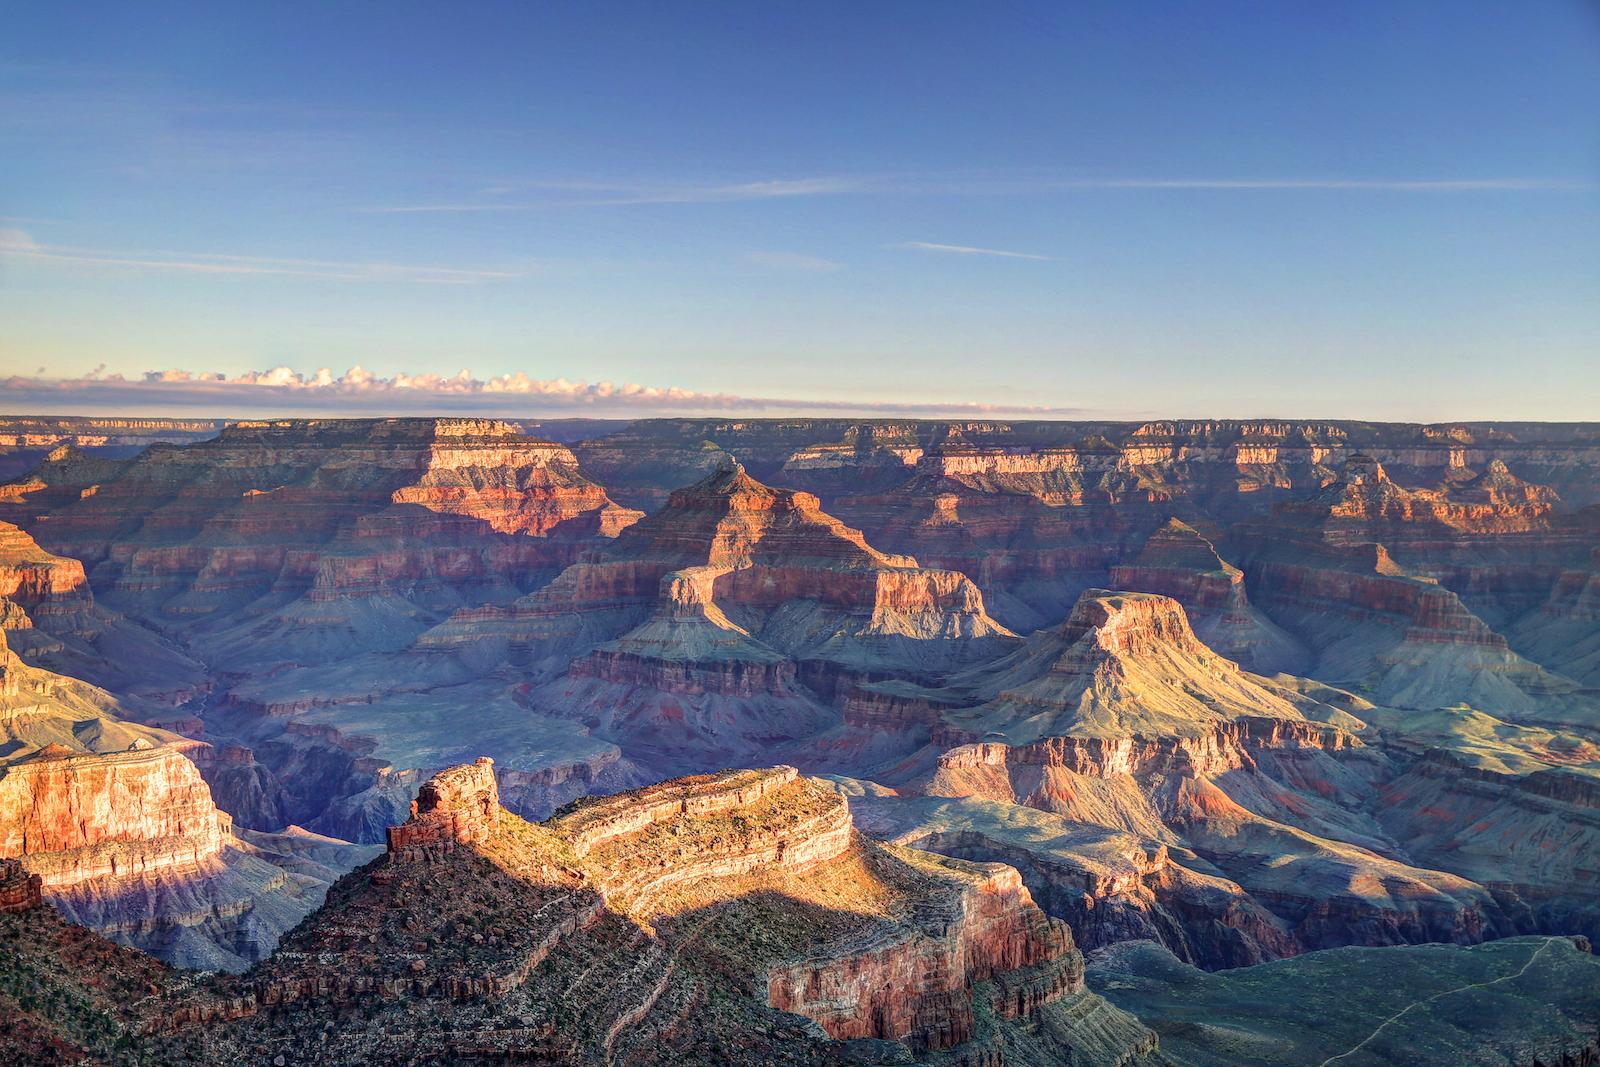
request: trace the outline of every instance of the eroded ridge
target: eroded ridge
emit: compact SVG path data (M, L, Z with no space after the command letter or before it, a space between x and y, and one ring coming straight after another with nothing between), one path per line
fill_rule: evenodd
M854 832L848 798L783 766L690 777L576 805L537 825L500 809L492 762L481 760L440 773L422 788L412 818L390 832L388 855L335 884L324 907L289 935L279 952L250 975L218 983L147 1021L145 1037L165 1046L200 1040L218 1057L316 1032L324 1063L353 1063L382 1034L404 1035L420 1054L457 1062L524 1060L571 1063L749 1062L780 1050L796 1063L838 1062L837 1041L864 1038L900 1043L921 1054L947 1050L957 1063L997 1063L1015 1026L1048 1018L1057 1051L1072 1047L1075 1033L1133 1055L1154 1045L1151 1033L1083 988L1083 962L1066 924L1039 911L1016 870L998 863L972 863L874 842ZM448 1025L417 1031L414 1012L423 1003ZM359 1027L323 1028L327 1018L364 1020Z

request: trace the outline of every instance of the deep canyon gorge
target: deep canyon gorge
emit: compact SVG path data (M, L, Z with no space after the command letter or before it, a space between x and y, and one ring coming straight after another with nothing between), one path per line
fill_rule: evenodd
M1600 697L1600 424L1161 421L1143 423L793 419L500 420L459 418L184 420L0 417L0 997L9 1063L661 1063L928 1064L1426 1063L1452 1047L1513 1067L1600 1063Z

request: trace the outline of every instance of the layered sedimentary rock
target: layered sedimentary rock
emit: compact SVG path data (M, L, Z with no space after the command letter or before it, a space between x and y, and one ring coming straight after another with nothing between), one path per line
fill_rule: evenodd
M858 421L827 419L745 420L643 420L579 443L579 452L604 484L631 482L640 492L661 493L693 479L682 477L689 456L713 450L729 452L762 478L795 485L777 475L792 457L799 472L825 461L839 483L868 479L886 449L926 452L953 441L994 456L1011 455L1016 466L1078 466L1089 471L1140 471L1208 504L1243 501L1247 510L1261 510L1291 492L1318 488L1351 453L1366 454L1401 474L1408 484L1433 486L1467 472L1481 472L1497 460L1524 479L1553 487L1566 501L1582 506L1595 502L1600 440L1595 424L1477 423L1427 425L1328 421L1199 420L1142 422ZM990 463L988 457L956 461L968 470ZM822 486L795 486L823 492Z
M80 561L45 552L30 536L12 524L0 522L0 628L12 650L34 665L118 691L125 699L124 713L157 722L170 715L168 709L197 695L205 686L200 665L149 630L97 605Z
M270 837L244 841L234 835L229 817L216 809L196 768L174 744L151 745L142 739L124 752L77 753L58 743L0 768L0 854L15 857L41 880L45 898L69 917L114 938L190 967L240 969L272 950L278 936L318 903L331 878L359 860L361 853L332 841L313 864L296 858L297 841Z
M1276 503L1314 494L1336 478L1338 467L1355 454L1388 466L1408 485L1451 488L1451 510L1476 516L1513 515L1496 526L1503 533L1527 526L1527 516L1555 505L1553 493L1572 507L1595 502L1600 436L1592 425L1482 424L1427 426L1343 422L961 423L647 420L578 446L580 454L601 466L601 482L622 485L640 507L659 508L669 492L730 452L765 481L819 493L829 508L891 551L913 552L926 564L965 572L983 589L996 616L1015 628L1032 628L1058 619L1083 588L1107 584L1109 567L1130 562L1146 537L1173 515L1192 521L1202 515L1222 525L1265 513ZM1542 563L1522 576L1460 574L1462 581L1504 585L1514 598L1546 572Z
M459 845L482 844L489 839L498 820L500 800L491 758L481 757L476 763L450 769L435 776L422 786L412 806L412 817L406 824L389 828L388 851L391 856L416 859L426 855L452 851Z
M12 479L31 470L45 454L57 448L70 447L104 458L125 458L154 443L181 443L201 440L215 435L222 425L222 421L205 419L117 418L62 416L26 416L0 415L0 481Z
M968 1007L973 983L985 982L1001 972L1036 967L1045 971L1027 992L993 1005L1003 1014L1018 1016L1061 995L1082 991L1081 959L1062 964L1074 951L1067 924L1049 919L1033 905L1017 871L995 863L941 905L941 937L918 931L862 947L846 956L825 955L771 969L768 979L768 1001L775 1007L814 1018L833 1039L868 1037L902 1039L916 1051L946 1048L973 1041L977 1022Z
M1073 838L1112 833L1134 879L1092 877L1094 908L1060 890L1094 857L1033 850L1036 896L1104 940L1140 932L1208 965L1243 962L1324 944L1482 935L1589 921L1563 886L1588 869L1587 835L1540 852L1533 843L1583 795L1593 721L1586 600L1593 569L1594 428L1281 422L1058 423L802 420L650 420L565 449L477 420L300 421L239 426L211 442L110 460L64 449L0 497L0 508L68 565L80 551L97 598L164 629L118 661L142 662L172 640L210 663L209 677L171 689L174 702L212 685L212 696L162 718L214 743L191 756L238 827L271 830L293 823L377 841L435 769L487 752L504 804L535 818L580 795L636 786L660 775L774 757L950 802L994 803L1067 821ZM21 661L88 678L66 658L85 642L48 618L98 618L13 600L7 616ZM1023 856L994 834L954 829L928 838L966 859ZM1081 593L1109 583L1172 596L1183 613L1137 597ZM1520 841L1495 872L1487 854L1495 833ZM1019 647L994 617L1040 631ZM130 687L110 672L92 677L127 699ZM611 497L656 511L641 523ZM1450 708L1463 727L1430 725Z
M314 604L425 585L447 604L452 587L512 586L505 575L519 567L533 572L569 561L574 542L621 528L631 517L577 472L576 461L567 448L521 437L510 424L476 420L396 419L371 421L309 420L231 424L214 440L182 448L153 446L79 499L54 509L36 529L52 547L93 567L97 591L142 616L173 624L237 609L267 593L283 601L305 595ZM429 596L408 592L426 609Z
M0 912L11 913L23 912L40 907L42 903L42 876L31 872L18 861L13 859L0 859Z
M1574 528L1549 525L1547 499L1530 489L1511 503L1461 504L1452 493L1403 490L1372 459L1360 456L1348 463L1327 490L1308 501L1282 507L1270 521L1242 525L1233 535L1242 547L1251 599L1317 653L1308 673L1361 692L1380 703L1427 709L1465 703L1499 714L1534 715L1554 721L1592 721L1596 709L1572 682L1517 654L1450 585L1481 597L1503 617L1506 606L1528 604L1533 589L1548 589L1580 538Z
M1519 929L1600 936L1600 899L1574 888L1591 885L1600 856L1600 740L1593 732L1514 723L1465 706L1424 711L1371 708L1367 715L1394 754L1398 773L1381 784L1376 811L1382 824L1417 862L1456 873L1489 887Z
M27 858L30 868L43 876L52 891L94 879L140 878L166 871L192 871L218 856L231 829L226 815L217 811L197 770L175 746L139 739L123 752L78 753L56 742L22 758L7 762L0 786L0 854Z
M495 787L484 763L449 770L424 787L416 815L393 835L387 859L346 878L270 960L251 974L187 991L175 1010L152 1009L139 1040L170 1063L222 1059L262 1046L332 1064L400 1062L418 1055L461 1063L527 1059L569 1063L751 1062L777 1056L794 1063L905 1062L914 1052L943 1051L949 1062L995 1063L1013 1042L1077 1064L1135 1063L1155 1046L1148 1030L1082 988L1083 965L1065 925L1037 910L1014 870L878 845L852 834L846 798L798 778L792 768L734 772L670 782L579 807L538 826L486 805ZM445 1025L419 1028L419 1013Z
M1024 650L960 680L973 708L946 710L933 736L938 756L928 771L914 763L899 783L902 791L1038 808L1080 827L1131 834L1168 852L1170 874L1108 892L1124 926L1158 938L1190 958L1215 965L1258 960L1329 945L1450 940L1472 942L1516 927L1489 890L1472 879L1412 865L1368 809L1379 784L1397 772L1387 755L1362 742L1364 701L1302 680L1255 676L1222 659L1195 638L1178 603L1160 595L1090 591L1059 631L1036 634ZM922 836L902 824L896 833L967 856L1006 857L1009 847L962 832ZM1039 869L1058 867L1079 846L1068 841L1049 848Z
M1064 623L1054 630L1037 632L1018 652L961 676L953 684L979 706L945 714L946 741L963 735L977 741L989 732L1015 743L1065 735L1123 738L1130 734L1195 736L1217 723L1253 718L1299 720L1318 705L1297 689L1250 673L1213 651L1196 637L1179 602L1157 594L1088 590L1081 597Z
M396 667L379 656L408 649L415 636L461 605L509 602L636 518L581 474L568 448L523 436L509 423L467 419L291 420L232 424L213 440L184 447L160 446L113 466L59 453L19 486L18 520L87 567L97 600L161 631L166 640L127 625L95 645L105 669L61 659L50 666L106 684L125 697L138 688L116 673L146 661L175 684L166 704L196 697L206 684L188 680L168 641L216 667L203 717L163 719L235 755L199 760L248 826L275 831L291 821L380 840L390 812L410 802L405 788L385 789L406 774L421 776L460 757L461 751L429 752L452 739L426 730L462 704L481 708L478 733L454 740L499 755L510 773L595 779L619 759L615 749L556 728L547 744L508 741L512 719L527 717L512 680L481 681L484 670L416 662ZM348 704L372 709L393 727L376 735L384 754L424 758L396 765L372 754L371 735L324 722L284 722L316 709ZM534 799L531 807L570 799L571 784ZM624 768L614 785L637 784Z
M1407 487L1395 481L1383 464L1370 455L1354 454L1332 473L1321 492L1281 503L1263 526L1248 524L1238 532L1242 544L1258 549L1263 542L1337 551L1379 544L1406 573L1430 578L1459 595L1473 612L1497 623L1537 607L1562 569L1586 558L1593 543L1592 532L1556 510L1561 501L1552 488L1523 481L1497 460L1478 473L1467 469L1436 487Z
M1112 567L1110 574L1113 587L1171 596L1182 605L1198 636L1211 648L1257 674L1302 673L1310 661L1310 652L1250 604L1245 588L1243 571L1222 559L1214 544L1181 520L1173 519L1151 536L1133 562Z
M40 618L60 620L57 627L69 628L78 625L73 618L87 612L90 605L89 585L80 561L47 553L21 529L10 523L0 523L0 596Z
M1508 642L1519 653L1592 689L1600 682L1600 546L1596 546L1588 563L1563 571L1552 586L1546 599L1538 608L1519 619L1505 631ZM1591 508L1586 522L1600 528L1600 511Z
M269 837L245 842L234 834L230 817L217 809L197 767L184 753L198 744L161 730L120 720L109 693L24 663L8 651L0 634L0 829L0 857L15 859L40 879L44 896L69 917L114 938L190 966L241 968L270 951L279 934L315 906L330 880L359 859L360 853L334 841L313 864L279 854L298 843Z
M1003 862L1017 869L1042 909L1069 922L1076 940L1086 951L1129 940L1150 939L1166 945L1183 960L1209 968L1244 966L1297 953L1299 946L1289 926L1234 883L1206 870L1187 850L1147 836L995 800L899 796L846 780L839 786L852 795L852 809L859 826L878 838L965 859Z
M565 673L534 692L535 704L572 710L607 738L658 751L667 765L686 769L827 729L839 720L828 704L844 679L941 673L1012 638L985 614L981 593L959 573L922 568L910 557L885 555L824 511L810 494L770 489L734 465L672 495L667 505L505 612L464 611L423 637L418 647L466 654L485 642L504 641L514 661L524 647L533 676Z

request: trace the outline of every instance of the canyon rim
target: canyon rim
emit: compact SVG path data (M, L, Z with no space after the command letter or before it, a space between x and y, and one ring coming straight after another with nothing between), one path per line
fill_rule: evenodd
M634 0L279 4L10 0L0 18L0 1067L1600 1067L1600 51L1596 0L1309 0L699 3Z

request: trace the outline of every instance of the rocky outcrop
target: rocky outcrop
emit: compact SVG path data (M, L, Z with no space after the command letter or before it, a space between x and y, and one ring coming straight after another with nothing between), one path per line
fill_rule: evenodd
M115 753L76 753L60 744L50 745L23 759L6 764L0 780L0 855L24 859L52 891L87 881L147 876L162 871L196 871L220 854L232 829L227 816L212 806L210 794L194 765L173 745L150 746Z
M13 859L0 859L0 913L10 913L21 912L40 907L42 903L42 876L31 872L18 861Z
M563 833L575 853L582 858L599 846L658 823L681 817L703 817L747 807L798 780L798 773L793 767L779 767L764 771L739 771L677 780L604 800L588 802L562 820Z
M70 919L181 964L198 967L242 969L271 950L279 935L315 906L325 885L359 859L359 851L331 841L313 858L301 855L300 843L269 838L241 840L227 814L217 809L196 765L184 753L205 746L164 731L117 719L115 701L102 690L11 659L0 641L0 735L7 741L0 762L0 857L16 859L38 878L45 898Z
M1035 634L1024 648L956 679L956 686L976 707L945 713L947 742L964 735L979 739L989 734L1018 743L1059 736L1202 735L1214 724L1243 718L1302 719L1308 713L1333 714L1293 687L1241 670L1237 664L1216 654L1196 637L1179 602L1158 594L1086 590L1064 623L1055 629Z
M0 629L12 650L36 660L65 652L64 637L91 637L97 629L92 595L81 562L44 552L22 529L0 520Z
M1324 491L1305 502L1284 506L1283 514L1315 520L1330 543L1368 543L1394 539L1384 535L1396 528L1436 526L1472 534L1522 533L1545 528L1559 497L1552 489L1518 480L1500 460L1492 461L1482 474L1464 483L1437 490L1403 488L1391 479L1380 461L1365 453L1348 454L1336 478Z
M424 783L412 805L412 818L403 825L389 828L388 851L391 858L413 860L442 856L460 845L482 844L488 840L498 819L500 798L490 757L480 757L474 764L452 768L435 776Z
M956 743L939 756L938 772L928 787L928 795L967 795L941 792L941 781L984 769L1026 766L1061 768L1074 773L1098 777L1157 774L1195 777L1254 767L1252 751L1303 749L1337 753L1360 746L1361 742L1344 731L1326 724L1275 718L1242 718L1213 725L1203 732L1187 736L1151 737L1050 737L1023 745L965 740L958 730L940 734L940 745Z
M1040 978L999 999L993 1008L1012 1017L1030 1014L1050 1000L1082 989L1082 959L1064 922L1048 918L1035 907L1016 869L992 863L954 897L931 903L925 928L894 932L838 955L822 955L773 968L768 974L768 1000L774 1007L813 1018L836 1040L871 1037L901 1040L917 1051L945 1049L972 1041L977 1032L971 1006L973 986L1003 972L1040 967Z
M290 420L232 424L215 439L183 447L152 447L89 493L55 508L36 530L53 548L91 565L99 592L136 615L171 625L240 608L262 593L314 594L313 601L428 583L438 597L460 583L492 583L515 568L548 569L571 561L580 541L614 533L637 516L613 505L601 489L578 473L576 460L565 447L524 438L509 423L464 419L392 419L388 420Z
M55 621L57 625L46 628L73 628L72 617L83 615L91 605L88 583L81 562L44 552L24 531L9 523L0 522L0 598L15 603L37 619Z
M19 477L34 469L42 457L59 449L75 449L92 456L115 461L130 456L154 443L175 443L197 441L213 436L222 425L220 420L193 419L115 418L69 416L28 416L0 415L0 482ZM0 503L4 502L6 494L0 488Z
M1277 535L1264 528L1250 536L1259 539L1247 565L1253 598L1318 654L1310 669L1312 675L1366 694L1379 703L1418 708L1441 707L1463 702L1504 712L1541 713L1559 719L1586 713L1566 710L1572 699L1582 704L1575 685L1519 655L1453 592L1432 578L1409 573L1381 544L1319 544Z
M882 422L670 420L641 422L578 447L603 482L645 507L659 507L673 487L691 481L729 452L763 480L820 493L829 508L889 550L915 553L924 564L966 573L984 591L991 612L1017 630L1046 625L1061 616L1083 588L1108 584L1110 566L1129 563L1149 534L1172 516L1205 516L1219 526L1266 513L1274 504L1317 494L1351 456L1368 457L1405 483L1441 494L1443 514L1500 536L1534 532L1559 499L1574 507L1594 502L1600 446L1592 426L1477 424L1428 426L1335 422L1208 421L1132 423ZM1489 577L1470 573L1464 556L1460 588L1473 581L1527 586L1536 575ZM1486 591L1486 595L1527 596L1512 589Z
M459 655L503 642L515 657L526 647L530 672L560 674L534 691L533 700L574 715L604 738L633 744L664 768L683 771L754 756L768 746L822 731L838 722L838 713L825 705L844 679L924 675L958 666L1013 637L986 615L981 594L963 575L920 567L914 559L878 552L861 535L825 513L810 494L771 489L735 465L672 495L666 506L504 613L462 612L419 639L418 648Z
M1212 543L1184 522L1174 519L1151 536L1133 563L1112 567L1110 574L1113 587L1171 596L1182 605L1201 640L1220 654L1259 674L1299 673L1309 664L1310 652L1253 607L1246 594L1243 571L1223 560Z
M1085 952L1132 939L1159 941L1185 961L1209 968L1245 966L1294 954L1302 949L1287 925L1231 881L1185 867L1165 843L1040 812L986 801L863 795L853 797L853 813L863 830L885 840L967 860L1004 863L1017 869L1041 909L1068 922Z
M955 829L926 837L962 860L1017 862L1039 905L1083 925L1083 944L1153 936L1189 959L1230 966L1323 944L1554 929L1587 913L1573 899L1588 846L1554 828L1582 796L1594 716L1585 603L1593 561L1594 427L1198 421L1131 424L708 419L555 427L567 449L486 420L287 420L239 425L212 441L111 459L64 449L0 496L0 513L42 538L38 555L81 564L97 595L83 627L55 626L46 600L0 607L13 641L3 680L8 721L38 723L31 706L57 701L72 708L50 731L99 716L111 698L28 672L37 667L106 685L126 711L212 741L192 754L239 839L291 823L376 841L434 769L490 752L501 804L540 817L576 798L726 765L783 761L817 773L850 773L912 801L995 803L1020 822L1035 812L1133 842L1104 869L1079 846L1045 851ZM606 927L625 943L635 918L657 931L719 906L700 894L705 878L650 869L637 898L649 913ZM164 691L169 706L213 687L212 699L156 710L112 670L92 675L68 664L143 664L180 645L210 667ZM667 867L781 881L797 868L769 861L792 827ZM480 853L449 832L422 850L436 872ZM108 638L107 609L125 609L163 632ZM678 857L661 838L676 817L618 838ZM839 815L819 808L793 824L817 836ZM963 1056L997 1049L978 1032ZM1495 834L1526 842L1490 855Z
M588 800L536 827L492 806L493 769L481 762L445 771L424 786L415 815L394 834L389 859L343 879L275 955L252 974L190 993L141 1027L143 1037L175 1052L199 1039L221 1061L245 1047L306 1048L303 1026L314 1018L318 1060L343 1065L371 1055L371 1034L409 1032L413 1050L457 1063L523 1057L565 1063L739 1062L778 1053L799 1064L837 1063L844 1036L882 1035L975 1064L1034 1027L1048 1027L1056 1054L1107 1046L1106 1064L1154 1046L1149 1031L1082 989L1082 961L1065 926L1035 908L1015 871L997 864L972 864L875 844L852 833L847 799L799 778L793 768L729 772L669 782L602 800ZM417 1027L418 1014L452 1017L450 1028Z

